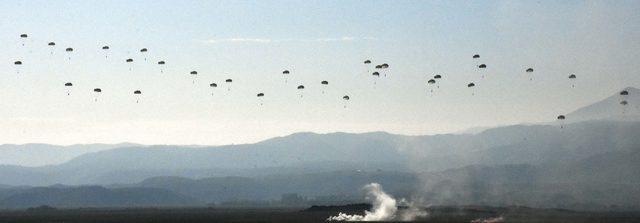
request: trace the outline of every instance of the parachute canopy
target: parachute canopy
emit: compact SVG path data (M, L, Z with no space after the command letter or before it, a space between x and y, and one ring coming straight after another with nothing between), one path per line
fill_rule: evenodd
M383 63L385 64L381 64L381 68L385 69L390 67L389 66L387 63Z
M624 100L619 103L622 105L626 105L629 103L625 100Z
M127 61L125 62L129 63L133 62L133 59L130 58L125 60Z
M629 94L627 90L624 90L620 92L620 95L628 95Z
M299 89L303 89L306 88L302 85L300 85L296 88Z
M102 48L103 50L107 50L111 48L108 46L103 46Z
M95 88L93 91L97 93L101 93L102 90L99 88Z
M348 100L351 98L347 95L345 95L344 97L343 95L343 100Z
M191 71L190 74L192 75L196 75L199 73L196 71Z
M217 84L215 83L210 83L209 86L212 87L217 87Z
M71 52L75 49L71 48L66 48L65 51L67 52Z
M259 93L258 92L257 97L263 97L264 95L264 93Z
M227 83L231 83L234 81L231 79L226 79L225 82Z
M486 64L481 64L477 67L482 68L486 68L487 67Z
M432 78L437 79L439 79L443 76L439 75L436 75Z
M285 70L281 73L284 74L288 74L291 72L289 70Z
M164 65L165 63L165 61L159 61L158 64L160 65Z
M372 75L375 76L379 76L380 75L379 72L373 72Z
M135 90L134 93L134 94L139 95L143 93L139 90Z
M22 38L26 38L29 36L26 34L21 34L20 37Z
M376 64L375 69L382 69L382 65L377 65Z
M480 58L480 55L478 54L474 54L476 55L473 55L474 60L475 59Z
M570 79L575 79L576 77L576 75L574 74L572 74L567 77Z
M527 71L525 72L530 73L534 71L533 68L529 68L525 70Z
M470 87L474 87L476 85L473 83L474 82L470 83L466 86Z
M370 64L371 62L371 60L366 60L365 59L364 64Z
M321 84L324 85L328 85L328 81L322 81Z
M22 62L20 61L16 61L15 60L14 65L22 65Z
M565 116L564 115L560 115L556 118L559 120L564 120L565 118Z
M143 52L143 53L148 51L148 49L147 48L143 48L139 51L142 52Z
M70 82L66 82L68 83L63 84L68 87L72 86L74 85Z
M55 46L56 45L55 42L50 42L49 41L48 46Z
M428 84L433 84L437 82L433 79L430 79L428 82Z

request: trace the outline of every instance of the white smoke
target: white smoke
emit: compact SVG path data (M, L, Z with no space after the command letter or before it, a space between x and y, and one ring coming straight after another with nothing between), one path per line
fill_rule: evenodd
M385 193L382 189L381 185L377 183L371 183L363 187L367 192L367 199L373 199L373 204L372 211L365 211L365 215L356 215L358 214L351 215L340 212L337 216L332 216L327 219L329 221L386 221L394 219L397 211L396 200L389 195Z
M401 199L400 204L409 208L403 211L399 214L399 220L402 221L414 221L417 217L423 218L427 216L428 214L426 211L418 206L413 202L406 201L405 199Z
M479 218L479 219L472 220L471 223L501 223L505 222L505 219L501 216L499 217L498 217L483 219Z

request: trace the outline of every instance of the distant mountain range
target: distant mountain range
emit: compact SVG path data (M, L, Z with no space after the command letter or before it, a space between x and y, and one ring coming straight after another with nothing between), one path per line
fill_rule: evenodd
M311 198L317 197L336 202L341 198L362 197L360 189L365 183L378 182L390 193L397 197L416 199L429 204L461 204L520 205L582 209L609 207L640 208L640 121L633 120L640 112L631 108L639 103L640 90L628 87L627 105L620 105L618 93L604 100L569 113L562 127L553 124L519 125L491 128L476 134L450 134L426 136L407 136L378 132L360 134L340 133L323 134L299 133L252 144L202 147L121 145L110 148L106 145L87 147L95 149L59 164L35 167L12 165L0 166L0 208L19 208L46 205L62 207L181 206L244 200L260 201L277 199L283 194L294 193Z

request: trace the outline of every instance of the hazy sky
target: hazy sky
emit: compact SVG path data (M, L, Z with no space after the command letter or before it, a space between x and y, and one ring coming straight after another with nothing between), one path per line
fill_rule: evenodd
M551 121L557 116L604 98L627 86L640 86L640 1L324 1L1 1L0 6L0 70L0 143L51 143L56 144L133 142L149 144L215 144L246 143L301 131L326 132L356 132L379 131L413 135L455 132L474 127ZM366 59L392 65L377 81L362 62ZM437 73L444 76L432 95L425 82ZM476 68L477 63L487 63L483 78ZM567 77L571 72L578 76L573 89ZM132 92L137 89L144 91L139 104ZM103 90L95 103L92 89L97 87ZM66 95L65 82L74 82L70 96ZM302 99L296 87L299 83L306 86ZM345 93L351 97L345 110L342 98ZM286 82L281 73L283 69L292 70ZM165 60L164 72L160 73L157 60ZM260 91L265 93L262 107L256 96ZM536 69L532 75L523 72L528 66ZM330 82L322 94L321 80ZM192 69L200 72L194 80L189 73ZM150 51L143 55L137 51L144 46ZM465 86L470 82L477 83L473 91ZM207 85L215 81L219 87L213 90ZM18 68L12 63L21 59L24 64ZM100 49L104 44L112 48L106 53ZM128 57L136 61L130 66L124 62ZM74 47L74 53L65 53L65 47ZM30 34L27 40L19 39L21 33ZM227 77L234 80L228 92ZM46 45L51 40L57 43L52 49ZM470 57L477 53L482 56L478 61Z

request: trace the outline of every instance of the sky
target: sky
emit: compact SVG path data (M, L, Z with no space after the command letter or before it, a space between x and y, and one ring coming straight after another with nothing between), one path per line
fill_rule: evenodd
M459 132L469 128L553 121L557 115L564 114L607 97L627 86L640 87L640 1L171 1L0 1L0 73L0 144L44 143L61 144L133 142L147 144L192 144L213 145L249 143L297 132L359 132L382 131L399 134L420 135ZM378 79L370 74L373 70L362 63L368 58L375 64L387 63L391 66ZM435 87L426 84L436 73L444 76ZM479 63L487 63L487 70L476 69ZM566 77L574 73L578 77L573 83ZM132 94L135 89L144 92L139 98ZM528 66L536 70L532 73L523 72ZM102 94L93 93L93 88L102 88ZM296 85L306 85L303 91L296 90ZM73 82L73 88L64 87L65 82ZM167 61L165 66L156 65L159 60ZM219 85L214 89L208 86L212 81ZM471 89L466 87L470 81L477 85ZM328 80L329 86L319 85L322 80ZM30 35L25 40L18 37L23 33ZM285 77L281 72L286 69L292 72ZM75 48L72 53L64 52L67 47ZM132 64L124 63L127 58L135 59ZM147 53L139 53L140 48L149 48ZM341 98L345 95L351 96L347 103ZM234 79L230 85L223 82L228 78ZM46 45L51 41L57 43L53 48ZM105 45L111 46L107 52L100 48ZM14 66L16 60L22 61L24 65ZM473 54L480 54L482 58L474 60ZM265 97L258 99L256 93L264 93ZM194 70L199 73L195 76L188 74Z

